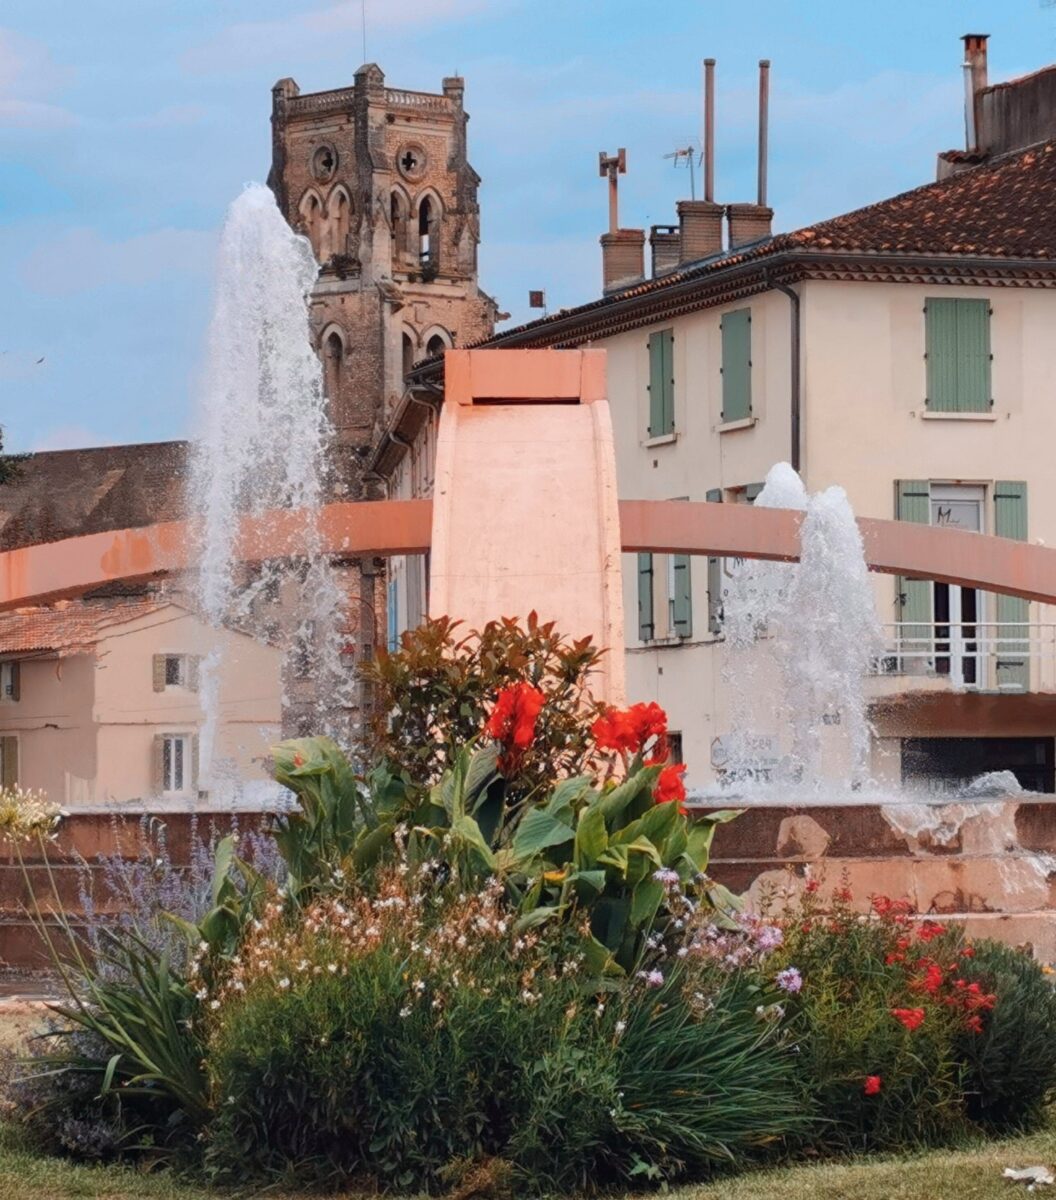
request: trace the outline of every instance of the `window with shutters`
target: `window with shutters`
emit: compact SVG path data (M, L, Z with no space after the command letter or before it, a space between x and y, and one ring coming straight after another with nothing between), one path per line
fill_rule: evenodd
M931 413L989 413L992 408L990 322L992 311L989 301L984 299L929 298L925 302L926 360L926 408Z
M183 689L197 692L199 683L200 658L194 655L182 654L158 654L153 657L153 691L161 692L171 689Z
M19 738L15 735L1 735L0 740L0 787L7 788L12 788L18 785L20 779L19 770Z
M640 641L649 641L655 639L654 594L653 584L654 576L653 555L649 553L638 553L637 560L638 613L638 636Z
M390 653L399 649L398 599L397 581L392 579L387 582L387 646Z
M673 330L667 329L650 334L648 341L649 365L649 414L648 437L655 438L672 434L675 428L674 399Z
M0 662L0 702L7 703L17 703L20 698L20 663L16 660Z
M672 554L667 556L667 637L688 638L692 636L692 594L691 555Z
M721 367L722 383L722 408L721 419L724 424L749 419L752 415L751 382L751 310L746 308L724 314L720 322L722 355Z

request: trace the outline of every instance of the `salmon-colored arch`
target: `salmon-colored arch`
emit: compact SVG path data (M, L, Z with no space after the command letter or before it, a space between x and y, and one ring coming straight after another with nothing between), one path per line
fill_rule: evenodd
M195 532L187 522L170 522L147 527L90 535L0 553L0 610L76 595L115 581L133 581L186 569L194 563ZM888 520L863 519L859 521L870 570L954 583L1056 604L1056 550L998 537ZM794 561L799 557L799 512L687 501L619 501L621 543L623 551L647 551ZM321 550L337 556L384 556L425 553L432 542L432 502L426 499L329 504L320 509L318 526ZM306 514L282 510L243 518L236 553L245 562L297 556L304 553Z

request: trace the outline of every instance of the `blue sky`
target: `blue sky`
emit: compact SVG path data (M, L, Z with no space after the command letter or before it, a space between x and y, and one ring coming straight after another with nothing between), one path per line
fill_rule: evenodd
M669 221L690 180L662 157L700 132L700 59L717 57L717 200L754 199L755 82L758 58L772 59L770 190L777 230L792 229L932 179L935 151L963 144L959 34L989 31L991 79L1008 78L1056 60L1056 9L1042 0L890 0L884 6L833 0L668 0L664 4L624 0L367 0L368 58L381 64L390 85L437 91L444 74L466 76L471 160L483 178L481 282L518 321L528 318L527 289L545 287L551 308L592 299L600 288L599 236L606 222L605 184L597 175L597 152L627 146L630 172L621 182L621 224L634 227ZM305 92L347 85L363 59L359 0L4 0L0 7L0 418L12 450L165 439L193 433L197 379L210 298L213 247L225 207L245 182L266 177L270 154L270 87L278 77L293 75Z

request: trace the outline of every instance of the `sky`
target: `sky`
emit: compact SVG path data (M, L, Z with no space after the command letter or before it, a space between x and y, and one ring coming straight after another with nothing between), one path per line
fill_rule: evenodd
M443 75L465 75L471 161L482 177L480 281L516 323L529 318L527 291L544 288L550 310L590 300L600 293L600 235L607 226L606 183L598 177L597 152L627 148L628 174L620 180L620 220L627 228L674 222L675 201L690 194L689 174L664 156L699 139L701 58L717 58L716 200L755 200L756 64L771 59L770 197L776 231L790 230L932 180L937 150L964 145L961 33L990 32L990 80L1006 79L1056 61L1056 9L1050 0L890 0L881 6L854 0L665 0L366 0L366 56L361 0L0 0L0 421L9 451L162 440L193 435L216 240L226 207L247 182L265 179L270 161L270 88L279 77L294 76L304 93L349 85L363 60L379 63L390 86L438 92Z

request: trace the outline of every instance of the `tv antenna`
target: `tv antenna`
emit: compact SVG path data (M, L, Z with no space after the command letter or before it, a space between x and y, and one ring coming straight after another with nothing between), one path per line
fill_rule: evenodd
M697 154L696 148L691 144L686 147L678 149L662 157L673 161L673 165L676 169L685 163L688 167L690 175L690 185L691 199L695 201L695 161Z

